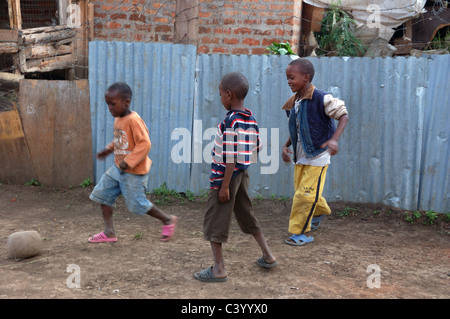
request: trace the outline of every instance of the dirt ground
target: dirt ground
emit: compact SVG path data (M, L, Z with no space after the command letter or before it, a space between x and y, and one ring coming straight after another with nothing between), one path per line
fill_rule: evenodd
M314 242L300 247L285 245L291 201L287 199L254 199L254 207L270 246L279 261L279 267L270 270L260 269L255 263L261 253L252 236L242 234L234 220L231 228L229 242L223 247L229 278L225 283L203 283L193 279L193 273L213 263L209 244L202 236L204 197L197 197L194 202L186 198L158 198L154 195L148 195L153 202L158 202L163 210L179 217L175 238L168 242L160 242L161 223L148 216L137 216L129 213L120 197L115 212L115 225L119 241L111 244L92 244L87 242L88 237L104 229L98 205L88 199L92 187L54 188L44 186L0 185L0 299L109 299L113 298L136 299L254 299L341 299L401 299L405 298L446 299L450 297L450 223L444 213L432 224L423 224L431 220L424 217L408 223L404 215L413 213L373 204L330 203L333 213L325 218L319 230L313 233ZM24 260L14 260L7 256L6 241L9 234L22 230L37 230L43 238L43 249L39 255ZM76 271L72 268L68 270L69 264L79 267L80 288L73 288ZM377 274L370 264L379 267L379 289L373 275Z

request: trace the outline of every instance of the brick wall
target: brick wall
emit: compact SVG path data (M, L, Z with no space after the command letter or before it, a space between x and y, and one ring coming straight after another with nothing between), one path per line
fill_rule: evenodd
M301 1L283 0L190 0L197 3L195 44L197 44L199 53L250 54L263 54L267 52L265 48L273 42L283 42L288 41L297 49L300 29ZM169 1L155 0L105 0L99 1L91 0L95 9L95 35L94 40L153 42L174 42L175 25L180 16L176 14L177 10L176 0Z

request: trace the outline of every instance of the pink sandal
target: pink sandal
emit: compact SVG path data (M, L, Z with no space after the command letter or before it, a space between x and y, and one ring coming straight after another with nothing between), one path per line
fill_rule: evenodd
M105 235L103 231L100 233L95 235L88 239L89 242L92 243L113 242L116 242L117 240L117 238L110 238Z
M168 225L163 225L162 228L161 241L167 242L165 241L167 241L174 235L177 221L177 217L173 215L171 219L172 223Z

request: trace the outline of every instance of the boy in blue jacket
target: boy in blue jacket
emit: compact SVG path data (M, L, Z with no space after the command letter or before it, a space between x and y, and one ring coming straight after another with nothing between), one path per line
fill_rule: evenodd
M289 119L289 131L290 135L282 150L282 157L285 162L290 162L292 153L295 166L294 179L295 194L294 194L289 223L289 233L293 234L285 243L297 246L312 242L314 238L306 235L309 231L317 229L324 215L329 215L331 211L322 193L330 158L339 151L338 141L348 122L348 113L344 102L323 91L316 89L312 83L315 71L313 65L309 60L300 58L290 62L286 70L288 84L295 95L288 99L283 108L287 112ZM336 128L332 119L340 121ZM288 149L292 145L293 150Z

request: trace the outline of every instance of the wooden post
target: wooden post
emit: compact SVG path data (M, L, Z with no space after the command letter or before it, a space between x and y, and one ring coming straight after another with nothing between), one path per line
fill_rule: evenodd
M20 0L8 0L8 7L10 22L11 29L21 30L22 28L22 22L20 4Z
M58 13L59 25L65 25L67 22L67 14L68 0L58 0Z
M199 0L176 0L176 18L175 22L174 43L191 44L198 44L198 24L199 4Z

